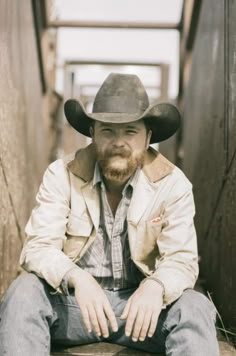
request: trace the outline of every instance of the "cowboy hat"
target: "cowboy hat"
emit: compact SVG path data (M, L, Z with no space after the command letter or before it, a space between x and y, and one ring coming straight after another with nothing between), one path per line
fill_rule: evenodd
M79 100L71 99L67 100L64 106L65 116L72 127L79 132L86 136L91 137L89 129L94 119L102 122L117 123L127 123L143 119L152 132L150 143L157 143L166 140L176 132L180 125L180 114L176 107L168 103L157 103L150 106L147 94L144 87L139 78L135 75L111 73L106 79L100 88L96 96L94 101L92 113L87 113L82 104Z

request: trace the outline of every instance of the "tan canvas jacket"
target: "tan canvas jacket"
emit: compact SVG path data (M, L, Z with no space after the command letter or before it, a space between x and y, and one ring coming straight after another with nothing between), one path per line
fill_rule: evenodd
M144 164L135 187L127 216L128 228L128 235L132 259L145 276L154 274L165 286L164 303L169 304L178 298L186 288L193 288L198 274L198 263L196 234L193 221L195 210L191 184L180 169L179 169L150 147L146 154ZM86 251L96 237L100 215L98 190L92 186L95 162L92 144L86 148L77 152L75 156L64 160L60 159L51 164L46 171L40 188L36 198L37 203L26 226L26 239L20 260L21 265L28 271L32 271L44 279L55 289L59 289L60 285L65 274L70 270Z

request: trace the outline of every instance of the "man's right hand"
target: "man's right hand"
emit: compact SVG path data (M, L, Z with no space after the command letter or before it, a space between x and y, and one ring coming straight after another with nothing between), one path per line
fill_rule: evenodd
M88 332L92 332L92 328L96 332L98 336L109 337L108 322L109 322L112 329L115 333L118 329L118 327L115 315L113 311L106 295L100 286L92 276L87 272L79 268L74 268L76 269L71 270L67 275L69 286L75 288L75 296L78 303L80 307L83 319Z

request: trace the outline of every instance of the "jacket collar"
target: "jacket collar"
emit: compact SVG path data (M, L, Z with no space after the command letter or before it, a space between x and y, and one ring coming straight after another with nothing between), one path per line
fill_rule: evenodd
M175 166L162 155L151 147L145 152L144 163L142 170L147 177L150 182L156 182L160 180L171 173ZM93 143L83 149L77 151L75 155L74 159L67 164L69 170L75 175L81 178L86 182L92 181L94 175L94 171L96 160Z

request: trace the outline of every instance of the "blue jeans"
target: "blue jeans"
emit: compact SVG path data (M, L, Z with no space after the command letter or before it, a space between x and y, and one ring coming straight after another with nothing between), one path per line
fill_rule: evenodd
M169 356L218 356L219 353L215 327L215 309L205 296L193 290L186 290L180 298L161 312L155 334L152 338L148 338L143 342L134 342L124 334L125 321L121 320L120 316L130 295L134 292L134 288L120 291L106 291L107 296L116 315L119 329L116 333L110 331L109 339L100 338L94 333L88 333L83 324L80 309L73 295L67 296L51 294L52 290L46 282L29 272L17 278L9 288L0 306L0 355L13 356L39 356L50 355L51 343L66 345L70 346L94 343L102 341L118 344L152 353L164 352Z

